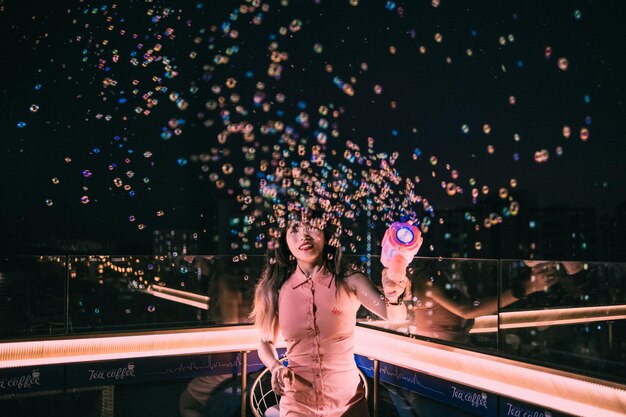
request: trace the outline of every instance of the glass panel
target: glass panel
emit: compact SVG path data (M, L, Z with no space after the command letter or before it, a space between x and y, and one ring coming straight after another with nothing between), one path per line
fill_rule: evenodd
M66 311L66 257L26 256L15 256L13 257L0 257L0 339L23 338L29 338L46 335L55 335L65 333Z
M484 315L497 314L498 301L497 274L497 261L493 260L428 258L415 258L408 269L411 282L412 296L405 300L408 310L408 321L400 324L384 324L385 328L394 330L409 335L415 335L431 339L493 350L497 349L497 335L494 330L491 334L471 332L476 317ZM381 269L379 257L372 257L372 276L375 283L380 283ZM383 325L378 318L370 317L372 325Z
M93 256L72 258L70 265L70 318L73 332L94 332L117 331L132 329L175 328L199 327L248 322L255 281L260 274L262 257L244 257L244 259L231 257L199 256L162 257L156 256Z
M510 288L530 280L545 287L517 302L502 308L500 316L502 352L518 357L522 360L596 376L603 378L626 381L626 367L624 359L626 348L626 263L612 263L542 262L502 261L503 288ZM554 277L553 282L547 279L547 275ZM509 292L503 291L503 301Z
M413 294L405 300L409 313L407 321L393 324L385 322L363 308L358 315L358 321L363 324L437 342L502 354L524 361L621 382L626 381L626 263L530 262L465 259L415 258L408 269ZM56 256L0 257L0 340L43 339L47 336L155 329L192 328L248 323L255 285L262 272L264 256L76 256L69 258ZM379 256L346 255L347 262L371 277L376 285L380 285L382 268ZM498 287L498 272L502 281Z

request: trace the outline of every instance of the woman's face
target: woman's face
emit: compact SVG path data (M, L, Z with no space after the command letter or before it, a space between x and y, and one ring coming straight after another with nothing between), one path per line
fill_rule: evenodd
M323 260L323 252L325 244L324 230L311 226L308 222L292 221L286 231L286 239L288 248L297 261L320 265Z

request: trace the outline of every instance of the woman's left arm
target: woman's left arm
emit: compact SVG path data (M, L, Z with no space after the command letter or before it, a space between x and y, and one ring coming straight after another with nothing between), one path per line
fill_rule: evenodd
M386 320L393 322L401 322L406 320L407 313L406 306L401 302L396 304L389 303L384 294L380 292L372 282L366 275L357 272L347 277L347 283L354 291L360 303L365 306L368 310Z

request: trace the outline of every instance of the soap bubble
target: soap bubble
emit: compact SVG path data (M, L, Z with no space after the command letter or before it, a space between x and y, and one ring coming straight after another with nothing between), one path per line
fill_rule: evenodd
M580 129L580 139L583 141L587 141L589 138L589 130L586 128L584 127Z

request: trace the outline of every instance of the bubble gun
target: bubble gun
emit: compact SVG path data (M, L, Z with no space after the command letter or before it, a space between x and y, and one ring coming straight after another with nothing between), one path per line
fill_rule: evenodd
M406 275L406 269L417 253L423 241L420 230L414 224L395 222L386 231L382 241L381 263L389 269L388 274L389 278L395 281L401 281L405 279Z

